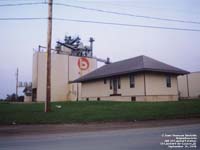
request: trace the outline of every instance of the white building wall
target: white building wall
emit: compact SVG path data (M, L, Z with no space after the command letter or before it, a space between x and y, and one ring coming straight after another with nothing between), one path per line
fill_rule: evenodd
M51 62L52 60L51 69L51 97L52 101L61 101L66 100L67 94L67 88L68 78L67 67L68 57L67 57L64 55L60 55L52 54ZM36 78L37 80L36 89L37 87L37 101L45 101L46 97L46 63L47 57L46 53L42 52L34 54L38 56L38 59L36 63L35 61L36 65L38 63L37 67L38 72L33 72L33 79Z
M189 95L188 91L187 87L188 89L187 80L187 75L180 75L182 76L178 76L178 86L179 96L182 97L187 97L189 96L188 93Z
M24 102L28 102L26 103L31 102L32 102L32 96L26 96L25 94L24 98Z
M81 89L81 85L76 83L71 84L70 85L68 81L70 81L74 80L87 73L96 69L97 65L96 59L88 58L86 58L89 63L89 67L85 70L81 70L78 66L78 62L81 57L70 56L68 55L64 55L52 53L51 64L51 101L60 101L73 100L80 99ZM45 52L35 52L33 56L33 77L32 75L33 88L37 88L37 96L36 101L45 101L46 99L46 64L47 56ZM78 89L77 87L78 84Z
M190 74L189 73L188 77L189 95L191 97L200 97L200 72L195 72Z
M107 79L107 83L105 85L103 79L95 81L87 82L82 83L82 99L84 100L88 98L91 100L97 100L98 96L101 100L108 100L121 101L131 101L131 97L135 97L137 102L138 101L167 101L178 100L177 81L177 77L172 75L171 80L171 88L166 87L166 75L162 74L151 73L147 73L145 74L146 86L146 96L145 93L144 78L144 74L142 73L137 73L139 74L135 74L135 86L134 88L130 88L130 86L129 75L120 77L121 79L121 87L122 88L118 89L117 88L118 94L121 94L121 96L111 96L109 95L113 94L113 89L110 89L110 86L109 79Z
M121 79L121 88L117 90L123 95L129 96L144 95L144 79L142 75L140 74L136 74L134 75L135 79L135 86L134 88L130 88L130 85L129 76L122 76Z
M88 61L89 65L87 69L86 70L83 66L83 69L80 69L79 65L81 65L78 63L81 58L79 57L73 56L69 56L69 82L72 81L73 81L78 78L90 72L95 70L97 67L97 63L96 59L88 58L83 58L86 59ZM80 100L81 98L81 91L82 93L81 88L82 90L81 85L81 83L70 83L72 84L68 84L69 89L67 93L68 97L66 98L73 101L77 100Z
M187 75L181 76L178 77L178 86L180 93L180 97L187 98L195 98L200 97L200 72L194 72Z
M37 75L36 73L37 83L37 87L36 85L37 92L36 101L45 101L46 99L46 68L45 70L46 66L46 57L47 57L46 53L38 53L37 56L38 54L37 58L38 57L36 64L37 64L37 73L36 71ZM33 79L35 75L35 74L33 71Z
M89 67L87 69L83 70L80 69L78 65L78 59L79 61L80 57L73 56L69 56L69 81L73 81L78 78L96 69L97 67L97 63L96 59L88 58L84 58L87 59L89 63Z
M38 53L34 53L33 56L32 72L32 88L37 88L37 84L38 78L37 80L38 76L37 78L38 70Z
M113 94L113 90L110 90L110 84L108 79L107 78L107 82L108 83L104 84L104 80L98 80L94 82L90 82L82 83L82 92L81 94L82 98L93 97L101 97L110 96L110 94Z
M171 87L167 87L166 84L166 75L164 74L149 73L151 72L147 73L145 73L146 85L146 95L167 95L165 96L170 95L178 95L177 78L177 76L175 76L171 75Z
M51 74L52 72L51 81L52 81L51 86L52 90L51 91L51 99L57 101L65 101L67 98L67 94L68 88L67 83L68 85L68 60L69 58L64 55L61 55L53 54L52 59L52 65Z
M110 80L109 78L105 80L108 82L105 85L103 79L95 81L83 83L82 86L82 97L106 97L111 95L112 93L113 95L113 89L110 89ZM134 88L130 88L129 76L122 76L120 77L121 87L120 89L117 89L118 93L124 96L135 96L144 95L144 80L143 75L139 74L136 74L135 77L135 86Z

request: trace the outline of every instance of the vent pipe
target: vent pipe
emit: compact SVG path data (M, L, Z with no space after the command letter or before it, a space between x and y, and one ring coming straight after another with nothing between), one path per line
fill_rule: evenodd
M93 42L95 41L91 36L89 40L90 44L91 54L92 57L93 55Z

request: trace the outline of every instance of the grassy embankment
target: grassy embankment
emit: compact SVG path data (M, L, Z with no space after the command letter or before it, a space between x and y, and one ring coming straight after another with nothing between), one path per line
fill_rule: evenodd
M11 124L14 122L17 124L44 124L51 123L49 124L60 123L78 123L97 122L120 121L148 120L153 119L170 119L179 118L200 117L200 100L186 100L188 101L166 102L106 102L98 101L100 102L95 101L91 102L56 102L51 104L52 111L48 113L44 113L44 103L39 103L25 104L23 103L19 104L15 104L0 102L0 124ZM63 107L59 109L55 105L60 105Z

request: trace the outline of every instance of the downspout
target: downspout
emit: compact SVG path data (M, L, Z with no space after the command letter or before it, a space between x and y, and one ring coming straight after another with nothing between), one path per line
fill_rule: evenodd
M69 61L70 63L69 59L70 59L68 54L68 85L69 83Z
M77 82L77 102L79 99L79 84Z
M70 63L69 59L70 59L68 54L68 62L67 69L68 67L67 72L68 77L67 88L67 100L70 99L70 87L72 87L68 84L70 84L69 81L69 63Z
M144 74L144 94L146 97L146 80L145 71Z
M187 87L187 93L188 97L190 97L189 88L189 87L188 74L186 75Z
M178 81L178 76L176 76L176 81L177 89L178 99L180 99L181 95L180 94Z
M36 67L37 67L36 71L37 69L36 78L36 91L35 100L32 93L32 101L36 101L37 103L38 91L38 77L39 79L38 75L39 69L38 70L39 66L39 59L40 49L40 45L39 48L39 52L36 52L37 63Z

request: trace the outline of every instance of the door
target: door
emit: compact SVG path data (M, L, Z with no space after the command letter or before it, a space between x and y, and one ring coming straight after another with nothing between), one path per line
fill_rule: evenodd
M32 91L32 101L35 102L36 102L37 96L37 88L33 88Z
M118 85L117 87L118 83L117 85L117 79L115 77L113 80L113 93L114 95L117 94L117 89Z

